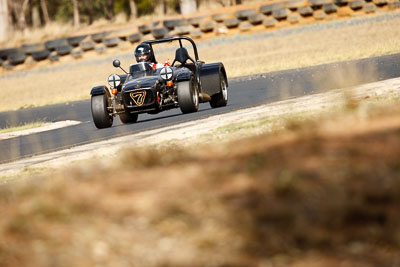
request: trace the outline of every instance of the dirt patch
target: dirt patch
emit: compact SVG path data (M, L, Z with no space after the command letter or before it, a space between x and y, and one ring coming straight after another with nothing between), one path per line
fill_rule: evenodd
M63 171L58 171L0 187L0 266L6 266L272 266L395 266L400 260L400 226L398 217L400 178L400 112L397 87L393 97L387 98L383 106L377 103L384 94L371 93L342 98L344 104L340 113L332 113L323 119L287 120L286 129L218 144L179 147L175 144L156 147L137 147L121 153L118 159L109 156L106 161L97 161ZM372 99L374 107L363 111L363 102Z

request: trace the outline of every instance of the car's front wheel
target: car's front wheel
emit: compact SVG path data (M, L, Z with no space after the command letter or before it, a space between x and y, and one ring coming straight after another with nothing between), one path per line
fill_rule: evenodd
M102 95L96 95L91 97L91 108L93 120L96 127L100 129L105 128L111 127L113 123L113 118L109 113L107 108L108 106L107 96L104 94Z
M193 77L190 81L187 81L179 82L177 87L178 101L180 108L183 113L190 113L198 111L199 103L199 93L197 87L194 82L194 81Z
M123 114L119 114L119 117L122 123L126 124L129 123L133 123L137 122L138 118L138 114L136 113L121 113Z

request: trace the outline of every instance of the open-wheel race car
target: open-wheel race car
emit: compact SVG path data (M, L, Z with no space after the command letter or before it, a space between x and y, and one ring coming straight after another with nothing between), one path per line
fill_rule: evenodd
M198 111L199 103L209 102L212 108L227 106L228 96L227 92L228 84L226 72L223 63L206 63L199 60L196 44L193 40L187 37L181 36L142 42L150 45L152 52L152 61L156 63L153 46L157 44L173 42L178 43L172 64L156 68L145 61L130 65L128 73L120 65L120 61L116 59L113 63L114 67L122 69L125 73L121 75L113 74L108 77L109 87L103 85L92 88L91 93L91 109L94 123L97 128L106 128L112 126L114 117L118 115L122 123L132 123L136 122L140 113L156 114L162 111L179 107L184 114ZM192 44L194 59L190 56L188 50L183 46L183 42Z

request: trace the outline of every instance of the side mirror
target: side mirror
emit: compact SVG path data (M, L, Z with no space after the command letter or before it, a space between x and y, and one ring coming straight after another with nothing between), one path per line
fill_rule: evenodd
M120 66L120 61L117 59L116 58L113 62L113 66L116 68L119 68Z

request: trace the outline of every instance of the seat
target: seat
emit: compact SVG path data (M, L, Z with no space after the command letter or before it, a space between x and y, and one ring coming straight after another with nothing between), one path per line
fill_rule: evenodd
M195 63L195 61L190 57L186 48L182 47L181 47L176 50L175 58L172 64L173 67L176 62L178 62L182 64L182 65L186 64L186 61L189 60L193 62L194 65Z

